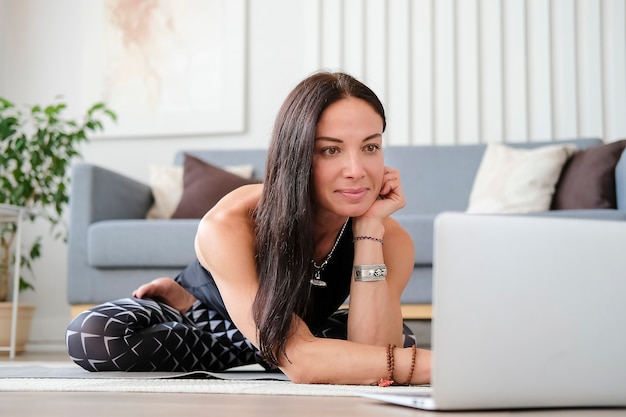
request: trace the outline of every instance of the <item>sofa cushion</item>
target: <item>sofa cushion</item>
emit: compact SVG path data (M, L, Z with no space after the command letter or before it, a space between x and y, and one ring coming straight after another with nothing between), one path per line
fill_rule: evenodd
M175 165L160 165L154 164L150 166L150 185L154 199L154 203L148 212L147 219L164 219L171 218L177 207L183 194L184 184L183 178L184 170L182 166ZM253 165L237 165L235 166L225 166L224 170L237 175L243 178L251 179L253 175Z
M414 246L415 265L431 265L433 258L433 239L434 221L437 214L418 214L414 215L398 214L393 216L398 222L411 236L413 240Z
M265 174L265 166L267 155L267 149L231 149L227 150L211 149L187 149L179 151L175 154L173 162L175 165L184 166L185 155L191 155L201 160L219 167L224 167L234 165L253 165L253 177L257 179L263 179Z
M175 211L172 215L172 218L201 218L209 210L224 196L231 191L241 186L256 183L252 180L246 179L187 154L185 155L183 181L183 193L180 201Z
M616 195L615 168L626 146L626 139L615 142L589 148L578 152L568 161L564 167L553 198L551 208L557 210L613 208L617 208Z
M384 147L385 164L400 170L406 201L406 206L401 212L406 213L439 213L445 211L462 211L466 210L474 180L478 170L487 145L483 144L463 144L459 145L415 145L400 146L396 145ZM579 138L569 140L534 142L512 143L507 145L514 148L532 149L547 145L564 144L575 144L579 150L603 143L599 138Z
M112 220L97 222L91 225L87 231L87 262L91 267L106 268L182 268L195 259L194 240L199 220L178 219L174 220L155 220L149 221L141 219L139 220Z
M407 205L401 212L411 214L424 213L437 213L447 210L463 211L467 206L470 191L486 145L433 146L390 146L384 149L385 161L386 165L397 168L400 172Z
M178 166L160 165L150 165L149 170L151 191L154 198L154 202L147 214L146 218L151 219L163 219L170 218L173 213L176 209L182 195L183 187L183 168Z
M490 144L485 151L471 191L467 213L528 213L549 210L555 187L565 163L578 148L574 145L568 144L551 145L530 149L524 149L514 148L500 144Z

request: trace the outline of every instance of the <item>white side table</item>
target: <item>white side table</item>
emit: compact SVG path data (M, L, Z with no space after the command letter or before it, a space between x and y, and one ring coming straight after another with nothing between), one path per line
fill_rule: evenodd
M17 321L20 271L21 249L21 240L22 224L24 217L28 214L29 210L24 207L4 204L0 204L0 223L16 223L15 258L13 288L12 304L11 327L10 342L10 346L0 346L0 351L9 351L9 356L11 360L15 358L16 346Z

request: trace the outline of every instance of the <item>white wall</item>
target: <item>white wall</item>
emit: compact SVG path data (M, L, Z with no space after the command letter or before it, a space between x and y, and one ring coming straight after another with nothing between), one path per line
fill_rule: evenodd
M626 0L367 0L256 0L247 2L246 65L246 131L239 134L179 138L97 139L84 146L84 159L146 181L149 163L169 163L175 151L183 148L266 147L273 119L285 95L301 79L319 68L344 69L365 81L377 91L386 104L389 118L387 144L447 144L530 141L592 135L611 141L626 137L626 8ZM0 94L17 102L46 102L58 94L72 96L80 93L81 47L81 13L93 3L76 0L0 0ZM69 312L66 302L66 246L50 240L44 247L44 259L37 264L37 292L23 294L23 298L38 305L32 336L34 347L61 343ZM31 236L45 226L37 225L26 230Z

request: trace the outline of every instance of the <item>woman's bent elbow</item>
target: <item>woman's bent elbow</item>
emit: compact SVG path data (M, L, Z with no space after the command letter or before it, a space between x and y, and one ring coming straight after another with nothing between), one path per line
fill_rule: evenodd
M309 366L305 365L296 366L292 364L288 369L284 369L283 371L290 381L296 384L311 384L322 383L324 382L317 373L314 367Z

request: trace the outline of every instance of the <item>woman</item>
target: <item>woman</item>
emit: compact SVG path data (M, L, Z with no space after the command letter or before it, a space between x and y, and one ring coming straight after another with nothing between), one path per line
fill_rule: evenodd
M132 298L106 303L81 314L68 326L67 346L74 361L88 370L220 370L243 364L260 363L268 369L279 367L293 382L358 384L427 383L430 378L430 352L416 348L401 318L400 297L413 271L413 246L410 236L390 215L405 205L398 171L383 164L382 136L386 123L383 105L369 88L347 74L322 72L311 76L299 83L286 99L277 117L269 150L264 184L244 186L227 195L203 217L194 242L198 261L188 266L176 279L160 278L138 288ZM335 312L350 294L349 312Z

